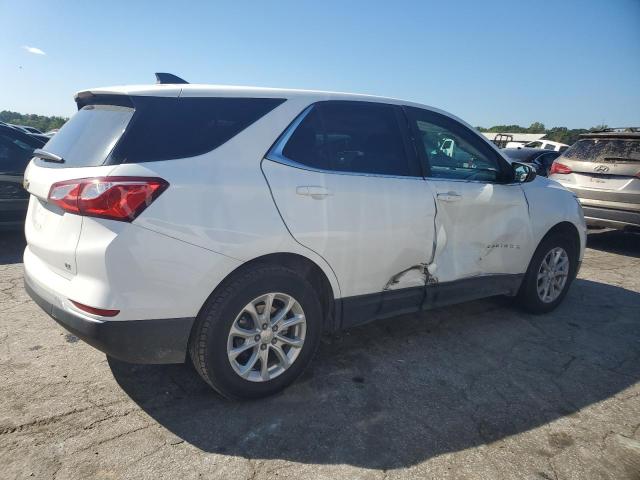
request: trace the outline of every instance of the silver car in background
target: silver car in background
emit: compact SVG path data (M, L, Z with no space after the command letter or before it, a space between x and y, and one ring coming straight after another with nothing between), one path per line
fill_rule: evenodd
M576 194L582 205L587 225L594 227L604 227L640 231L640 128L608 128L603 130L582 135L578 141L555 160L550 170L549 178L557 181Z

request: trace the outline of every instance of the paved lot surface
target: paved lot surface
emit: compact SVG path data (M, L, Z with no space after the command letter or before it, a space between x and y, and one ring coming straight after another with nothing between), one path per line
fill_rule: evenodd
M299 478L576 479L640 479L640 237L610 232L591 235L583 269L563 305L555 313L540 317L523 314L499 299L474 302L444 310L386 320L324 339L315 361L303 378L282 394L266 400L240 403L227 402L208 389L188 366L134 366L112 360L63 331L28 299L22 287L21 252L24 246L21 235L0 233L0 478L150 478Z

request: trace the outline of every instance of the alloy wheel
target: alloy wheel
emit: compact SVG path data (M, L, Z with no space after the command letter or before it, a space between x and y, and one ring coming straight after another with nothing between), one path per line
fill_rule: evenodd
M228 334L227 349L228 358L234 371L245 380L256 382L264 382L274 379L286 371L293 363L301 352L306 337L306 318L300 303L290 295L282 293L267 293L254 299L245 306L235 319Z

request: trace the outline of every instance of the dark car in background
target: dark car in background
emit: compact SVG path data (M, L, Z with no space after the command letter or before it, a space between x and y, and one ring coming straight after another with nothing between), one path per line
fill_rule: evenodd
M554 162L549 176L576 194L582 206L587 224L591 227L603 227L627 230L640 231L640 127L629 127L625 128L610 128L581 135L579 140L568 149Z
M506 148L501 150L508 158L509 160L527 164L535 168L537 174L543 176L547 176L554 161L562 153L558 151L553 151L537 148Z
M13 228L22 228L28 205L28 194L23 187L23 178L26 167L32 157L34 149L42 147L47 141L10 126L3 124L0 127L0 229Z

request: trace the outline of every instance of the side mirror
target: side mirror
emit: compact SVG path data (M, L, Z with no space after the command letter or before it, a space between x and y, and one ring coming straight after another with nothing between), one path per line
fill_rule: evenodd
M523 183L530 182L534 180L536 176L536 170L532 166L522 163L517 162L513 162L512 166L514 173L514 178L515 182L519 183Z

